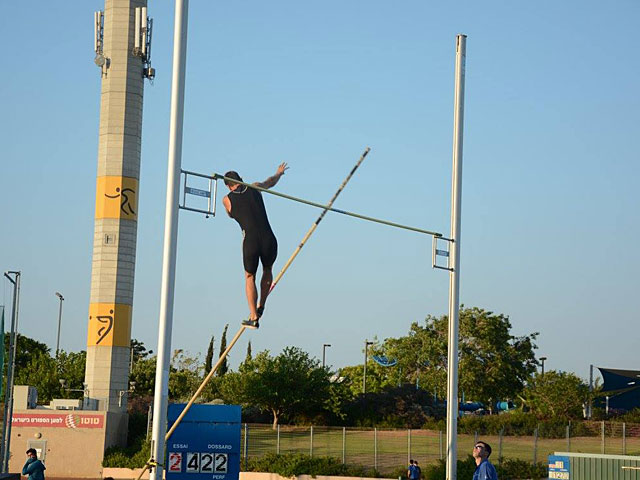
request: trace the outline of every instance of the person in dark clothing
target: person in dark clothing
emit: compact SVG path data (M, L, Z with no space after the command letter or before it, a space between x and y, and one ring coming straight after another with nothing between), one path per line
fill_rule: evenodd
M28 475L28 480L45 480L44 471L46 468L42 462L37 459L37 453L35 449L31 448L26 451L27 460L22 470L22 475Z
M407 471L407 478L410 480L416 480L415 471L414 459L410 459L409 465Z
M416 480L420 480L422 478L421 469L417 460L414 460L414 464L415 478Z
M230 171L225 174L225 183L231 192L223 198L223 203L229 216L237 221L243 232L243 261L245 273L245 288L250 311L249 318L241 323L248 328L259 328L259 319L264 311L266 300L269 294L273 278L272 267L277 256L277 241L269 223L261 192L257 190L233 181L244 182L236 171ZM276 185L289 166L284 162L278 166L275 174L262 182L252 184L262 188L270 188ZM260 297L258 303L258 294L256 286L256 273L260 262L262 266L262 275L260 285Z

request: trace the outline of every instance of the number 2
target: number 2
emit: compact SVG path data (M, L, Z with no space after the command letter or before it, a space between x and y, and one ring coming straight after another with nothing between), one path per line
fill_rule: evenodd
M215 458L214 471L216 473L227 473L227 464L228 458L227 454L215 454Z

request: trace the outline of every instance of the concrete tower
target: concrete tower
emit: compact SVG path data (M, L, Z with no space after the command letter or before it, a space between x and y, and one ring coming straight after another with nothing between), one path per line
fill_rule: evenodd
M104 12L96 12L96 64L100 67L102 78L94 234L90 300L88 320L87 354L85 380L86 408L107 411L106 446L116 443L123 443L126 438L126 412L129 372L131 329L135 271L144 79L153 77L153 71L149 66L146 0L106 0Z

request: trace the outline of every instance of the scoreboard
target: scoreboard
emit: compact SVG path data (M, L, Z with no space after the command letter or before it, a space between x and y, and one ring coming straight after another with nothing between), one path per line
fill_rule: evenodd
M208 405L198 404L192 406L169 439L166 450L166 480L239 480L240 464L241 408L236 405ZM168 409L168 427L170 429L187 404L169 404Z

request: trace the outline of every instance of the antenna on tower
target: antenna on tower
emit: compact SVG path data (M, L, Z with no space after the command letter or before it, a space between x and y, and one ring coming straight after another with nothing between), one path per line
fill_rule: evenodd
M134 43L133 54L141 58L143 62L143 77L153 81L155 74L155 69L151 67L151 43L153 24L153 20L147 16L147 7L136 7L135 12L135 22Z
M103 49L104 43L104 11L96 11L94 14L94 51L96 55L93 62L101 69L101 73L105 74L105 68L108 68L108 59L104 55Z

